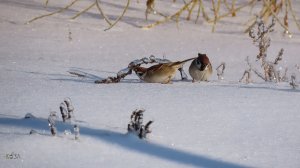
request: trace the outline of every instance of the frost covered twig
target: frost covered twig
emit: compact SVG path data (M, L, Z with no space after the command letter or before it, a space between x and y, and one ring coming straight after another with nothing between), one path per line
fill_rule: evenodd
M152 120L148 121L146 125L143 125L143 114L145 111L144 109L140 109L140 110L137 109L133 111L130 117L130 122L127 127L128 132L137 134L139 138L144 139L142 138L146 138L147 134L151 133L150 126L153 122Z
M277 65L279 61L283 60L282 59L282 57L284 49L282 48L279 52L274 62L275 65Z
M223 80L224 78L225 63L226 62L222 62L216 69L217 71L217 75L219 80Z
M243 75L239 81L240 82L244 81L242 80L245 79L245 81L247 84L251 82L252 82L251 72L253 71L252 66L249 59L249 56L247 56L246 59L247 64L249 68L247 71L246 69Z
M57 118L58 118L55 111L51 111L53 112L50 112L50 114L48 118L48 121L50 129L52 135L55 136L57 134L56 123Z
M62 103L61 103L59 108L62 116L63 122L67 122L65 121L69 120L76 118L74 116L74 108L72 104L71 100L68 96L67 99L66 97Z
M257 59L262 61L262 64L264 64L267 56L267 50L270 45L271 40L269 36L269 33L274 31L273 27L275 26L275 20L273 17L271 24L267 26L264 23L258 16L256 20L257 30L254 30L254 26L249 32L250 39L251 37L253 41L253 42L259 49L259 54L257 55Z
M296 84L296 76L294 75L291 76L291 80L290 84L293 89L296 89L298 86L298 84Z
M252 82L251 75L251 71L249 70L245 70L245 71L242 77L239 81L240 82L244 81L242 80L245 79L246 84L251 83Z
M255 26L249 31L249 35L252 39L254 44L258 47L259 51L258 55L257 56L257 60L261 60L261 66L264 72L264 75L261 75L257 70L253 69L254 72L265 81L273 81L280 82L281 79L280 74L276 69L276 65L282 60L283 53L283 49L280 50L274 62L267 61L267 50L270 46L271 42L271 38L269 37L269 33L274 31L274 27L276 22L274 16L270 25L265 25L263 21L258 16L256 22L257 30L254 30Z
M79 139L80 131L79 127L76 123L73 128L75 137L75 140L78 140Z

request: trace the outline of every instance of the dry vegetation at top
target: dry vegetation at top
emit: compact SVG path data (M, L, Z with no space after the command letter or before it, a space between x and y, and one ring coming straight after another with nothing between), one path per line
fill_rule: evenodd
M187 2L187 0L182 0L183 3L177 2L180 0L169 0L173 3L178 3L183 4L177 11L170 15L163 14L165 11L158 11L156 7L156 0L146 0L142 2L141 0L137 0L133 3L145 3L145 20L147 20L149 14L161 15L162 19L148 25L141 26L141 28L148 29L152 28L158 25L165 23L169 21L174 21L178 23L182 17L188 20L193 20L196 24L201 17L205 20L204 21L212 25L212 32L214 32L217 24L219 21L227 17L237 17L239 12L243 9L248 7L251 12L255 6L260 9L260 12L253 14L249 15L250 19L247 23L248 27L244 30L247 32L255 25L256 16L260 18L266 23L267 23L270 17L274 17L284 30L287 34L291 35L291 32L289 30L289 21L293 21L297 26L300 31L300 24L298 19L293 8L292 0L250 0L242 2L237 2L237 0L191 0ZM77 17L93 8L97 8L98 14L102 16L108 25L108 27L104 30L108 30L115 26L123 17L126 13L132 3L131 0L127 0L126 4L120 16L113 20L106 15L102 8L103 5L100 0L92 0L88 6L80 11L74 16L70 19L76 19ZM47 14L36 17L28 21L27 23L30 23L39 19L63 12L69 9L81 0L73 0L72 2L58 10ZM47 8L50 0L45 0L45 5ZM193 13L195 14L196 18L192 19ZM186 17L182 16L187 13ZM278 14L283 13L283 16Z

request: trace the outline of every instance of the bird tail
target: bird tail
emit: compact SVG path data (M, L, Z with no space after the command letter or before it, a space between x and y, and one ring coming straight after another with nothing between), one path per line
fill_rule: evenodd
M181 66L186 62L196 59L198 57L193 57L195 58L191 58L181 61L179 61L172 63L172 66L177 66L175 65Z

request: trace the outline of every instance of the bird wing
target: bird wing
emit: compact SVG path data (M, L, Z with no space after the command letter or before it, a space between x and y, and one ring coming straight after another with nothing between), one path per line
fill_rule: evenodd
M148 68L149 73L150 71L154 72L159 70L166 64L156 64L158 65L154 65Z

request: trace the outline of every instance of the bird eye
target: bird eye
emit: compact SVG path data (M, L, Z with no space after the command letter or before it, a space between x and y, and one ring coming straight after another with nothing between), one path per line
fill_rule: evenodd
M135 73L140 77L142 77L144 73L140 72Z
M201 65L201 61L200 63L199 59L196 59L196 64Z

